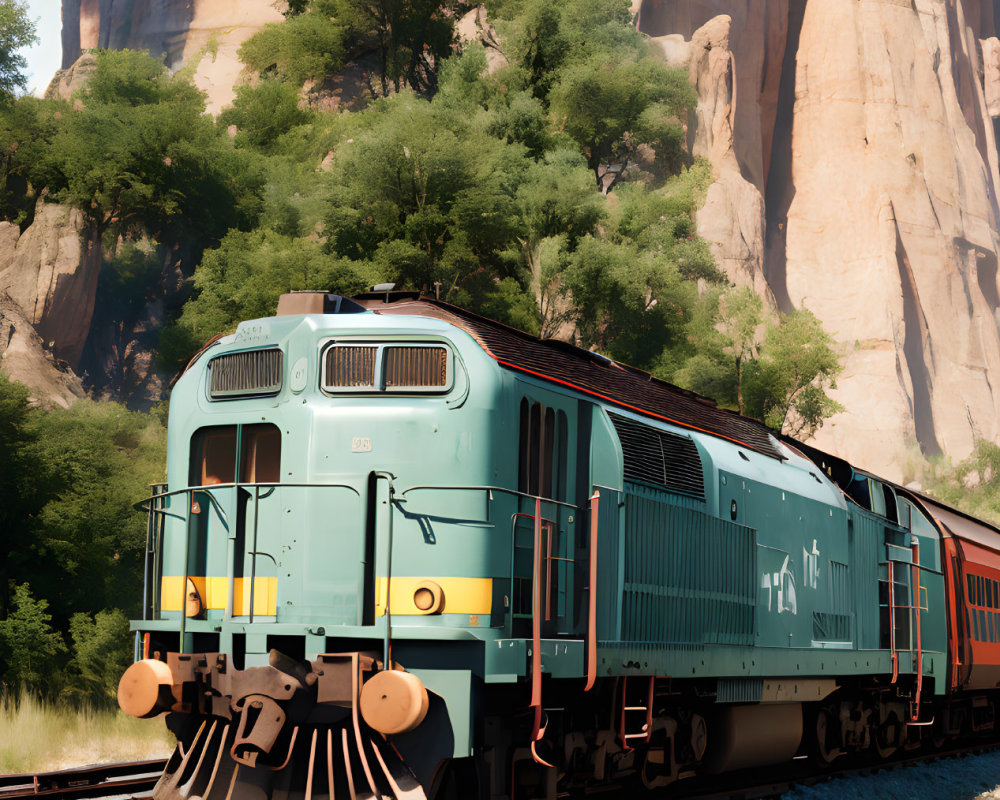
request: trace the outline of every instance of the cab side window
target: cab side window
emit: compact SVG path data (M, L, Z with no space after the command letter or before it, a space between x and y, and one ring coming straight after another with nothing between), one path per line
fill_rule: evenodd
M280 483L281 431L273 424L266 423L249 425L217 426L200 429L192 436L190 457L189 486L205 486L235 483L238 473L240 483Z
M567 418L565 412L522 398L520 406L518 490L526 494L559 500L565 500L566 489Z

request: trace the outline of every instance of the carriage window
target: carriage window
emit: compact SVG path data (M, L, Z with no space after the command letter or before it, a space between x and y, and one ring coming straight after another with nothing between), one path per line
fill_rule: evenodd
M196 432L192 438L189 476L190 484L204 486L235 483L239 461L239 482L244 483L275 483L280 481L281 436L279 430L274 424L260 424L203 428Z
M519 491L533 495L561 500L565 499L566 479L567 419L564 412L545 407L538 403L532 403L523 397L520 408L519 445Z

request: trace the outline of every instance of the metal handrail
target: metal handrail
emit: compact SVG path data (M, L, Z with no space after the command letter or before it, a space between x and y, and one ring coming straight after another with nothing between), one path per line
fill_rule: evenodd
M400 499L396 502L406 502L403 496L412 491L427 490L468 490L497 492L532 500L539 500L543 503L549 503L577 510L581 507L572 503L539 496L507 488L488 485L419 485L411 487L399 493Z
M253 546L252 550L249 619L253 622L253 607L255 587L256 545L258 515L256 511L260 498L270 496L276 488L333 488L350 490L360 497L361 493L358 488L350 484L334 483L255 483L235 482L233 483L190 486L171 491L154 494L135 504L133 508L147 512L151 519L154 514L173 517L185 521L184 562L184 572L181 583L183 595L180 612L179 644L182 652L186 628L187 615L186 611L188 568L192 530L192 504L187 502L184 514L173 513L160 505L166 498L183 495L193 496L195 492L201 492L207 496L228 534L230 527L228 515L212 492L219 489L253 488L255 504ZM227 577L228 589L226 613L232 615L234 604L234 574L230 563ZM260 493L263 488L271 489L265 496ZM147 612L145 606L143 611L144 619Z
M181 584L184 595L181 605L180 632L182 650L186 627L187 572L193 524L191 503L187 504L184 514L173 513L161 505L167 498L201 492L207 496L227 532L230 531L229 517L219 500L214 495L214 491L244 488L253 491L254 503L254 525L251 548L248 552L252 554L250 592L248 615L252 624L254 615L258 515L256 510L260 500L273 494L274 489L285 488L300 489L327 488L346 489L361 497L362 493L356 486L344 483L231 482L222 484L197 485L151 495L133 506L137 510L146 511L150 516L158 514L184 520L186 531L184 546L184 573ZM549 504L578 512L586 508L569 502L539 496L500 486L486 485L417 485L398 492L393 485L394 476L384 471L376 471L376 477L389 480L390 511L386 570L391 574L393 505L407 502L406 494L419 491L483 491L489 494L488 500L492 500L495 493L533 501L539 506ZM388 589L387 584L386 619L384 655L387 664L391 657L391 628ZM234 596L235 575L230 573L227 577L229 593L226 612L231 616L235 605ZM261 493L263 489L269 489L266 495Z

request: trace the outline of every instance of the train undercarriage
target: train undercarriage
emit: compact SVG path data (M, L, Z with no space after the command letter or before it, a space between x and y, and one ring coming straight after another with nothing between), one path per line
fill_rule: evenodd
M154 792L155 800L255 798L394 798L455 800L476 797L484 800L550 798L600 786L626 786L638 792L662 788L679 781L809 758L819 770L852 753L883 761L901 750L941 748L947 741L994 732L998 698L987 692L914 706L916 685L907 676L839 681L822 700L793 702L787 697L809 683L787 681L774 703L720 703L714 680L635 677L599 679L591 692L582 693L580 680L548 680L541 728L532 747L533 722L523 685L494 685L481 696L478 758L451 758L448 713L443 701L398 665L387 671L374 653L323 654L313 661L299 661L272 650L269 666L234 670L224 654L166 655L166 660L148 659L136 663L121 681L122 706L136 717L168 712L167 721L179 744Z

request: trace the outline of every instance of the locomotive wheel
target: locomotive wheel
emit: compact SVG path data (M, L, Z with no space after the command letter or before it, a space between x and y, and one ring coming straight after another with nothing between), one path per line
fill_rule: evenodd
M432 800L479 800L483 795L483 787L475 757L452 759L441 767L442 771L440 778L435 780L435 787L431 796Z
M827 709L821 709L817 712L815 728L817 749L816 754L818 762L823 766L830 764L843 753L842 749L835 746L839 731L839 722Z
M894 712L874 731L872 739L873 746L879 758L885 760L891 757L900 746L902 734L902 726Z

